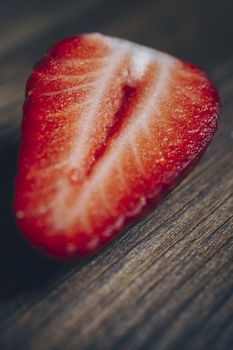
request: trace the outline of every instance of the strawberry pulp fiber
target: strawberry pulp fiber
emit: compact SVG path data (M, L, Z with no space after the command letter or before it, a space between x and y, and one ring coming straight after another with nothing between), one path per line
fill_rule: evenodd
M96 149L94 157L94 161L92 165L87 174L88 177L90 175L93 168L96 163L103 155L107 148L109 143L114 136L119 132L124 121L127 117L130 106L135 102L136 89L137 88L126 85L122 87L122 96L120 100L119 107L117 111L114 115L113 123L108 129L106 133L106 137L104 141L100 144L98 148Z

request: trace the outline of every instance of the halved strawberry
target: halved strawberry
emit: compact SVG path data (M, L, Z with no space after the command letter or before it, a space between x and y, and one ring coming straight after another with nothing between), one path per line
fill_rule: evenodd
M15 207L18 225L28 240L33 244L41 248L48 254L63 258L88 254L94 252L111 239L130 221L141 214L151 204L155 204L188 173L207 147L216 130L219 112L219 101L217 93L212 84L201 70L161 52L126 41L97 34L89 34L75 36L61 41L52 47L45 56L35 67L27 83L26 96L23 113L22 131L18 170L15 189Z

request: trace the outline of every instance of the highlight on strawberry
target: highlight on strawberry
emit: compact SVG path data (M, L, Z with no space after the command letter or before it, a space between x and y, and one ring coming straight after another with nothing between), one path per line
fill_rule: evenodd
M219 99L215 88L203 71L196 67L164 53L125 40L94 33L74 36L63 40L51 47L41 61L36 64L27 82L25 103L24 103L17 177L15 183L15 198L14 205L19 229L30 243L48 255L67 260L94 253L123 230L127 224L155 205L191 171L206 149L216 130L219 116Z

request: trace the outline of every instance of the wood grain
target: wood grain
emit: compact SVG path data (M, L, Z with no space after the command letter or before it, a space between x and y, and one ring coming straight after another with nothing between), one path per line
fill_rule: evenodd
M233 47L232 2L225 0L220 1L150 0L138 1L92 0L78 1L73 0L23 1L9 0L0 4L1 35L0 48L0 158L1 170L0 193L0 233L1 237L0 254L0 349L30 349L35 350L62 349L233 349L233 117ZM207 71L219 89L222 102L222 116L218 133L201 162L192 174L187 178L156 208L98 254L77 264L63 265L48 261L35 254L26 244L15 227L12 211L13 181L15 175L20 123L25 81L34 63L54 41L75 33L98 31L111 35L120 36L163 50L201 66Z

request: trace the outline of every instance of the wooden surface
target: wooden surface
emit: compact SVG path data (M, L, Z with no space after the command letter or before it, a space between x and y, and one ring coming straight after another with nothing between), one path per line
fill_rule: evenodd
M1 166L0 221L0 349L46 350L51 349L206 349L233 349L233 133L233 27L232 20L233 6L231 0L180 0L138 1L134 0L36 1L19 1L7 0L0 3L0 110L0 162ZM133 226L122 236L97 255L74 265L65 265L53 263L38 256L27 247L14 225L14 219L11 212L12 198L12 182L15 175L19 128L25 81L33 64L55 40L77 33L98 31L108 34L127 38L170 53L199 65L207 71L219 89L222 101L221 124L215 139L201 162L192 174L149 215Z

